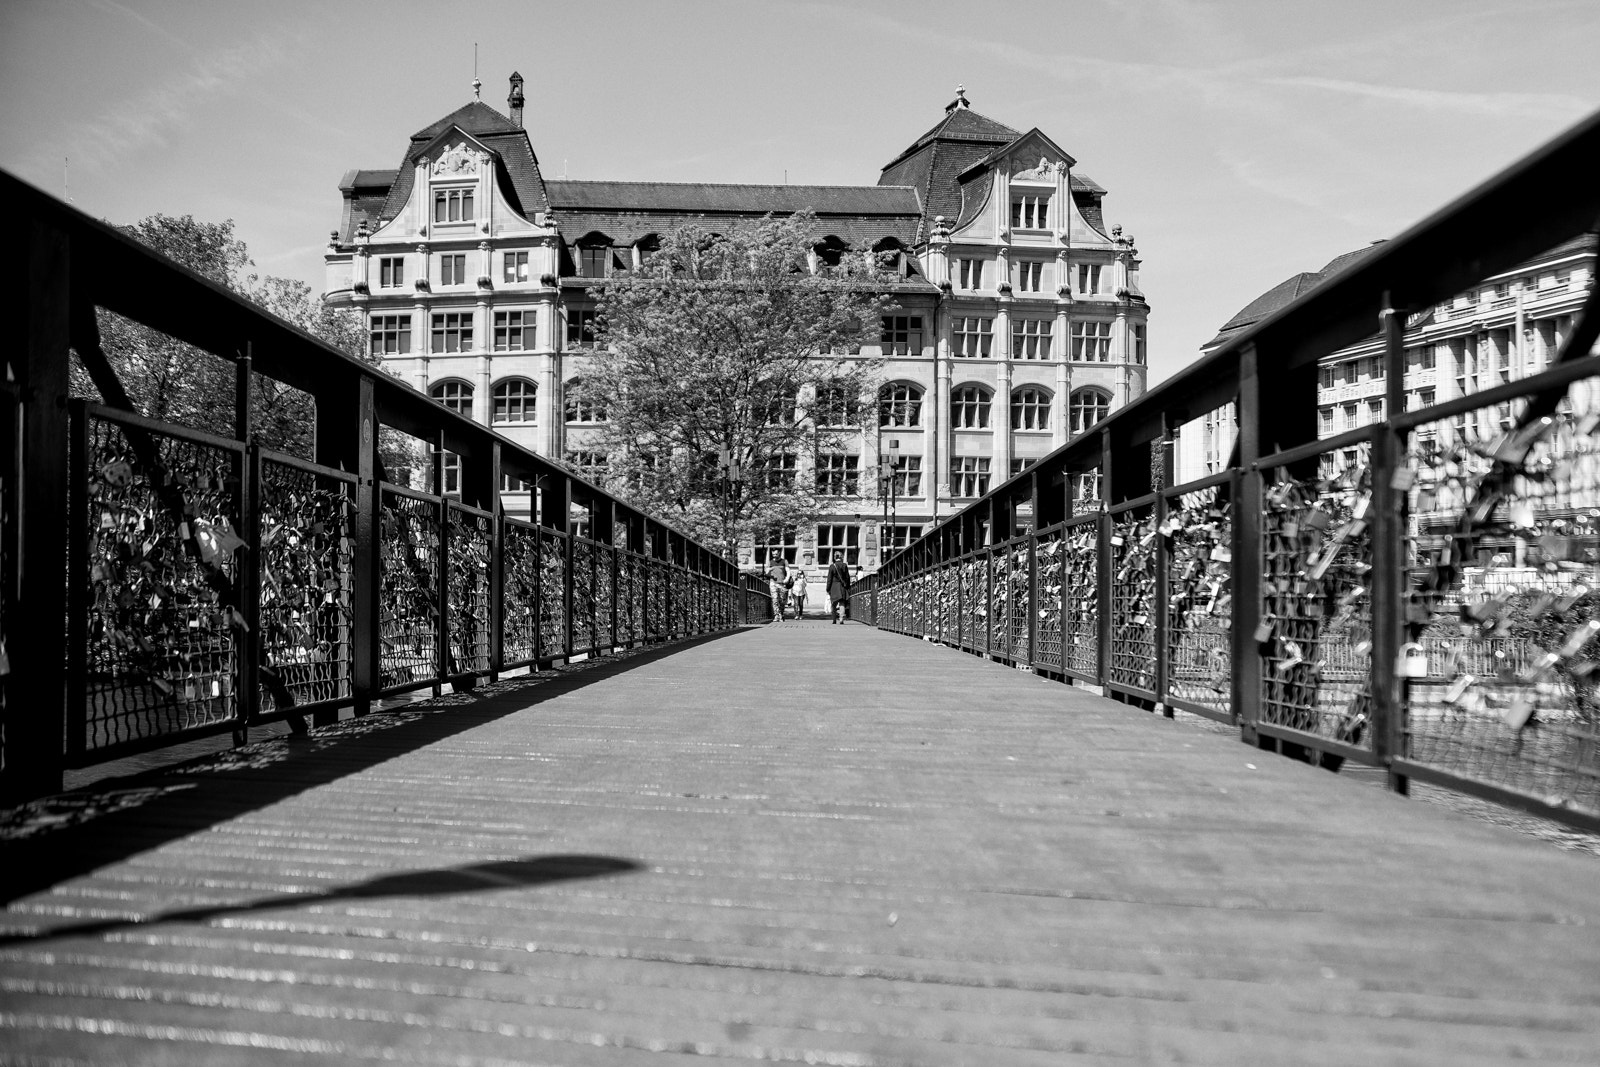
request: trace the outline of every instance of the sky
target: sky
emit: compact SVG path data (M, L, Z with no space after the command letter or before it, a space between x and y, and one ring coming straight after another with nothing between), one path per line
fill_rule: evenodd
M261 273L298 277L323 291L322 251L341 209L337 183L348 168L395 168L411 134L472 99L475 47L483 100L503 111L512 70L527 79L525 123L546 176L588 179L870 185L892 158L940 120L959 83L976 111L1020 130L1038 127L1078 160L1077 170L1107 188L1106 218L1136 239L1150 315L1151 383L1182 369L1225 321L1267 287L1369 242L1394 235L1600 108L1600 4L1592 0L1342 0L1124 0L748 2L642 0L480 3L115 0L5 0L0 5L0 168L118 224L159 212L235 222Z

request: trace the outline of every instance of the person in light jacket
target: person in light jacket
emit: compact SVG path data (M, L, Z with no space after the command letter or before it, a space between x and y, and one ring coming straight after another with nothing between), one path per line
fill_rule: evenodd
M793 609L795 620L803 619L807 590L808 580L804 567L798 566L793 569L791 576L792 580L789 591L791 605Z
M768 570L769 585L772 602L772 622L782 621L785 616L785 607L788 596L789 573L783 559L774 557Z
M835 553L829 567L826 582L826 588L830 603L830 621L834 624L842 623L849 594L850 574L842 555Z

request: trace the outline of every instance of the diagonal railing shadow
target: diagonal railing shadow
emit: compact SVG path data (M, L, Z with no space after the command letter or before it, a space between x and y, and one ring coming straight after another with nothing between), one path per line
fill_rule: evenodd
M510 679L428 702L345 721L299 742L280 739L212 755L174 767L106 781L0 813L0 905L52 885L417 750L470 729L693 648L743 631L735 629L651 649L588 661L560 671Z
M98 936L121 930L173 923L205 923L220 917L284 908L295 908L342 901L392 897L427 897L534 887L556 882L610 876L643 869L638 862L617 857L579 854L564 854L480 863L449 868L396 872L323 892L276 895L247 903L179 909L141 918L106 919L32 932L0 935L0 948L72 937Z

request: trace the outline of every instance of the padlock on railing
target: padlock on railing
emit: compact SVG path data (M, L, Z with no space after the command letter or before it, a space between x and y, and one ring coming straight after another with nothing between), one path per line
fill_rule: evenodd
M1424 678L1428 676L1428 658L1420 643L1410 642L1402 646L1395 663L1395 675L1400 678Z

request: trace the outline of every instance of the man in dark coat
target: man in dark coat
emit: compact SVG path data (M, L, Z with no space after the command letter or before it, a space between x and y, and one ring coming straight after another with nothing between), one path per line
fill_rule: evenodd
M850 574L842 555L836 553L833 557L827 574L826 587L830 602L830 622L838 625L843 621L845 606L849 596Z

